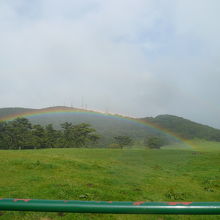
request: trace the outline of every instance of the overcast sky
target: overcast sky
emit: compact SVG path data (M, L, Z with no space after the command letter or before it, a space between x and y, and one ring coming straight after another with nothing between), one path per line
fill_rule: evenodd
M148 116L155 116L159 114L172 114L184 117L205 124L220 128L220 7L220 0L214 0L75 0L0 0L0 107L11 107L16 106L38 108L59 105L82 107L139 117Z

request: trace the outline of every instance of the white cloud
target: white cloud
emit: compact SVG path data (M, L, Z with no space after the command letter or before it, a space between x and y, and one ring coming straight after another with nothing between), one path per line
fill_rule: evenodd
M145 0L129 1L121 0L103 1L99 0L73 1L68 0L64 1L49 0L33 1L22 0L16 1L5 1L0 2L0 78L3 83L0 89L1 107L8 106L25 106L40 107L50 105L73 104L79 107L82 96L90 108L103 110L107 108L111 111L140 116L168 113L179 114L183 116L220 127L220 123L208 118L209 114L217 114L217 96L220 92L217 83L219 79L219 57L217 48L220 46L219 37L218 13L220 4L217 0L207 1L161 1ZM198 116L190 110L189 106L198 111ZM205 92L207 83L209 92ZM204 100L200 101L202 93Z

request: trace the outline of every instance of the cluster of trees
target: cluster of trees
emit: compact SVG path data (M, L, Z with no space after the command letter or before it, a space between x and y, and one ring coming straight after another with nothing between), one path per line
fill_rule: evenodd
M61 129L59 130L54 129L53 125L49 124L44 126L37 124L33 125L27 118L18 118L14 120L7 122L0 122L0 149L30 149L49 148L66 147L64 148L77 147L81 147L94 146L99 141L100 137L96 132L96 130L86 123L74 124L67 122L60 124ZM167 144L167 139L161 136L154 136L150 135L145 138L144 145L150 148L158 149L162 146ZM109 147L115 148L119 148L123 149L125 147L130 146L135 142L132 138L128 136L114 136L112 145L111 143Z
M83 123L75 125L71 123L66 122L61 125L61 130L54 129L52 124L49 124L44 127L38 124L33 126L28 119L24 118L18 118L14 120L7 122L0 122L0 149L34 149L43 148L66 147L85 147L89 144L95 144L99 140L99 136L94 128L92 128L89 124Z
M147 136L144 141L144 146L149 148L152 149L159 149L163 146L168 144L169 142L167 138L163 136L157 135L149 135L151 136ZM119 148L124 149L122 148L130 146L134 143L133 139L128 136L118 136L114 137L114 143L109 145L112 148Z

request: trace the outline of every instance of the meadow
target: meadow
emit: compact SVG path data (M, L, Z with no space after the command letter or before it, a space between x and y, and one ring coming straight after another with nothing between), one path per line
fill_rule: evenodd
M220 201L220 143L198 140L190 141L190 146L186 147L179 144L164 147L159 150L148 149L139 147L120 149L100 149L82 148L60 149L18 150L0 150L0 197L5 198L24 198L47 199L76 200L121 201L206 201ZM175 219L218 220L220 216L192 216L188 215L184 216L166 215L129 215L95 214L53 213L29 212L12 212L0 211L0 220L56 220L60 219L64 220L81 219L118 219L123 220L128 219L171 220Z

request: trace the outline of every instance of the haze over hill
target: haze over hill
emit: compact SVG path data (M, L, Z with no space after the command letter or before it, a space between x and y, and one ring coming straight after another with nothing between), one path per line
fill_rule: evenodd
M119 135L126 135L131 137L137 141L143 141L146 136L153 135L157 135L166 136L169 140L174 140L172 136L168 135L169 132L186 139L190 139L197 138L209 140L220 141L220 130L179 117L170 115L160 115L156 117L135 118L103 113L81 109L62 106L63 107L52 107L40 109L18 108L0 108L0 120L5 119L11 119L19 116L28 118L32 123L44 125L53 124L56 129L60 129L60 124L66 122L70 122L74 124L85 123L91 124L97 131L101 135L102 143L110 143L113 137Z

